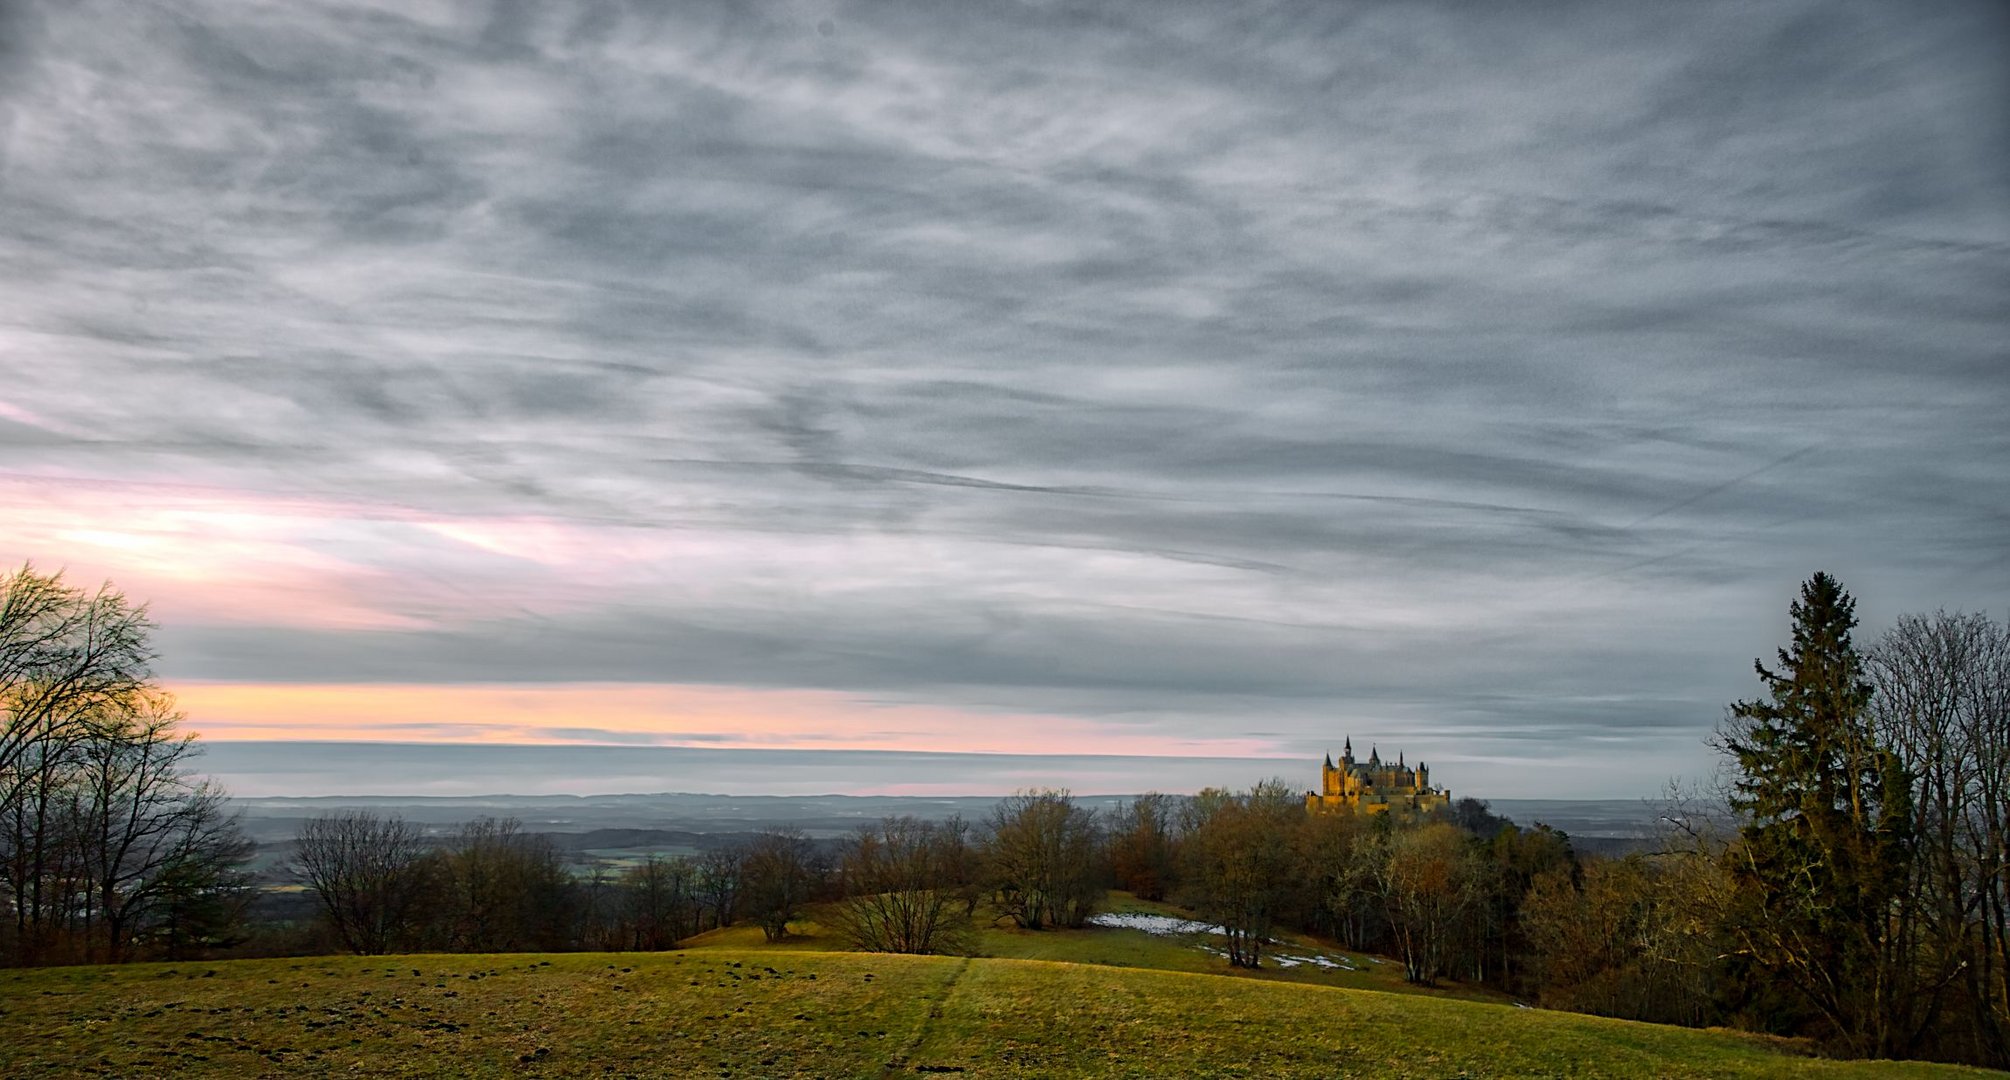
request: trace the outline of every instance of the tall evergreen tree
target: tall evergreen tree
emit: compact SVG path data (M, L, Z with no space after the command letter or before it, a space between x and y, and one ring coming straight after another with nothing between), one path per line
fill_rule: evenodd
M1730 930L1744 966L1797 996L1855 1050L1888 1057L1904 1052L1917 1036L1919 1020L1912 1009L1913 975L1903 890L1912 849L1910 787L1899 757L1880 743L1867 713L1872 690L1852 641L1855 602L1830 575L1817 573L1805 583L1790 610L1793 623L1791 647L1779 651L1777 671L1755 661L1767 697L1731 705L1719 742L1736 769L1731 805L1740 818L1740 834L1727 855L1735 887ZM1760 987L1754 997L1763 1000L1774 987Z

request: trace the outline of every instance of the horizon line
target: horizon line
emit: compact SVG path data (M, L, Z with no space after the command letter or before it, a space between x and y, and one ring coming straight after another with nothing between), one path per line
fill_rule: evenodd
M922 755L978 758L1145 759L1208 761L1267 761L1296 762L1304 759L1294 755L1182 754L1136 754L999 751L861 748L857 747L744 746L680 743L587 742L466 742L402 740L290 739L243 739L204 737L198 741L198 747L227 746L258 746L291 747L328 746L402 748L429 747L462 750L550 750L583 749L636 751L651 750L674 750L741 753L805 753L843 755L879 754L888 755Z
M638 792L532 794L500 792L460 795L413 794L409 795L361 793L322 795L225 796L232 802L377 800L420 801L470 801L494 799L554 800L559 799L608 799L682 797L726 799L767 799L790 800L828 799L890 799L928 801L965 800L993 800L1010 798L1022 792L966 795L862 794L827 792L795 795L783 794L739 794L720 792L672 791ZM1566 798L1562 797L1496 796L1489 797L1468 796L1488 805L1498 802L1593 803L1650 801L1645 797ZM1191 794L1151 791L1082 793L1062 788L1047 789L1081 800L1136 798L1150 793L1179 798L1192 798Z

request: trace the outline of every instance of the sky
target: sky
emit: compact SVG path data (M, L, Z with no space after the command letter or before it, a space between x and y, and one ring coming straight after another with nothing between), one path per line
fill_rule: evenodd
M1750 662L1781 644L1798 582L1827 569L1858 597L1866 641L1904 611L2010 611L2010 19L1995 3L942 3L119 2L0 1L0 558L115 584L152 607L159 672L205 741L540 744L930 753L853 788L985 792L1019 786L1020 771L931 773L943 754L1053 755L1055 783L1129 758L1141 788L1197 785L1166 759L1306 762L1352 739L1423 760L1453 789L1510 797L1630 797L1713 768L1708 739L1729 701L1758 693ZM384 782L362 765L318 779L330 791Z

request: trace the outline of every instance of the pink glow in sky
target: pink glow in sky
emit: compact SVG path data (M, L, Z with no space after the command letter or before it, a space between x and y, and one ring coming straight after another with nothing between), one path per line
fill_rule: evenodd
M729 538L692 532L583 527L536 517L478 516L438 518L395 507L211 490L181 484L35 483L0 477L0 496L13 505L0 524L0 549L66 551L73 580L115 576L120 587L148 602L156 618L177 625L279 627L347 633L450 628L534 608L547 617L585 609L639 587L682 592L696 605L769 576L787 560L790 572L843 573L838 557L805 559L799 546L786 555L758 536ZM1265 738L1178 736L1063 715L882 702L834 691L636 683L438 684L311 684L171 680L192 729L211 740L330 739L405 742L605 743L783 749L924 749L955 752L1261 756L1276 750ZM408 561L453 560L451 584L406 566L393 571L369 563L389 547Z

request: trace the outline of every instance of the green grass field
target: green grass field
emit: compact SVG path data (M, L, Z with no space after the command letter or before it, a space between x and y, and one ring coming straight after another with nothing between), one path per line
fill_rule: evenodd
M1266 949L1263 967L1256 971L1230 968L1225 959L1196 947L1201 938L1157 936L1136 930L1096 928L1034 931L1019 930L996 919L981 926L970 949L977 957L1035 960L1176 971L1269 981L1374 990L1505 1003L1510 999L1492 990L1450 982L1429 989L1405 983L1399 962L1345 951L1304 936L1285 933L1280 947ZM770 944L756 926L739 925L703 934L680 943L686 948L800 951L844 951L848 946L818 921L814 908L809 916L791 924L791 936ZM1191 919L1192 913L1168 904L1139 900L1125 892L1112 891L1103 910L1115 913L1141 913ZM1355 970L1342 970L1305 964L1285 968L1275 961L1275 953L1293 956L1317 955L1346 960Z
M1150 969L993 958L908 957L716 946L673 953L319 958L0 971L0 1076L227 1077L358 1076L881 1076L957 1072L972 1076L1931 1077L1986 1074L1936 1066L1832 1062L1793 1056L1765 1040L1458 1000Z

